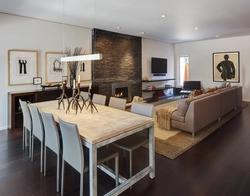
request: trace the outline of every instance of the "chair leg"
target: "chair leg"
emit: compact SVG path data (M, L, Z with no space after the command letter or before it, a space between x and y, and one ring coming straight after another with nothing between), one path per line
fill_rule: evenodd
M83 173L80 174L80 196L83 196L83 186L84 174L84 170Z
M23 127L23 151L25 148L25 127Z
M57 155L57 191L58 193L60 188L59 187L59 171L60 157L60 151Z
M33 141L30 142L31 148L31 161L33 161L33 159L34 153L33 155L34 151L34 137L33 133L31 139Z
M64 190L64 160L62 160L62 166L61 179L61 195L63 196L64 192L63 194Z
M116 182L116 186L118 186L119 180L119 158L117 155L115 158L115 174L116 178L115 176L116 180L115 178Z
M40 162L40 171L42 174L43 170L43 159L44 151L43 153L44 149L44 143L45 142L41 141L41 149Z
M32 134L30 130L29 143L29 157L31 160L32 156L31 158L32 150Z
M44 150L44 176L46 176L46 149L47 147L45 145Z

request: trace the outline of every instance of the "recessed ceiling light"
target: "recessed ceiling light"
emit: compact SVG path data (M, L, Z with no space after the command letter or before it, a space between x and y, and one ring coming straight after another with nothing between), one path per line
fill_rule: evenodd
M165 18L167 16L164 14L160 16L163 18Z
M216 37L219 37L219 35L216 35Z
M198 30L198 27L195 27L195 30Z
M119 27L118 25L117 29L121 29L120 25Z
M138 34L140 34L144 35L145 33L146 32L141 32Z

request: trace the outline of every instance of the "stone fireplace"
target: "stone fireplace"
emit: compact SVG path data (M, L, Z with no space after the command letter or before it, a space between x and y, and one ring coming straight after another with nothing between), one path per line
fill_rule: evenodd
M131 83L127 82L121 82L119 83L112 83L111 88L112 88L111 91L111 96L119 98L124 98L128 101L126 102L131 102Z

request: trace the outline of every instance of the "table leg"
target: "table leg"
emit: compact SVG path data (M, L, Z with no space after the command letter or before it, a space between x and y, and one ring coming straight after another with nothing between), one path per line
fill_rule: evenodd
M89 183L90 195L93 196L97 196L97 149L95 145L92 145L89 149Z
M154 130L154 123L149 129L149 163L150 165L153 169L153 171L149 173L150 178L152 178L152 180L155 176L155 145Z

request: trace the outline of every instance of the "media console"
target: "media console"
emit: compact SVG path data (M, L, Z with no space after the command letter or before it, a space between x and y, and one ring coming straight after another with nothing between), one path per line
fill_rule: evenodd
M166 86L165 84L165 87L159 87L155 89L143 89L142 92L154 92L153 97L149 99L146 100L151 101L155 101L159 99L161 99L171 97L173 96L173 92L172 94L165 94L164 91L169 89L173 89L175 87L171 86ZM172 79L168 79L154 80L143 80L142 83L162 82L166 81L175 80L175 78L170 78Z

